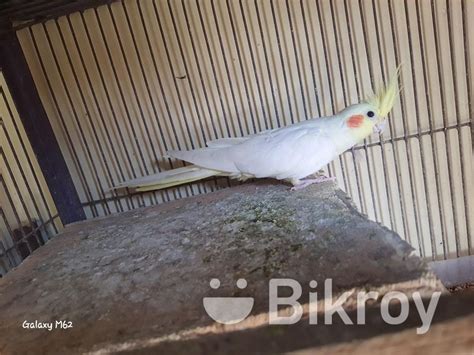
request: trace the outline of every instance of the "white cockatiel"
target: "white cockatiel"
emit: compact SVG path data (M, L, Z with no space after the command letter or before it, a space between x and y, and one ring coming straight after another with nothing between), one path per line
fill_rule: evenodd
M363 140L374 132L380 132L385 122L385 118L391 109L398 93L398 68L386 88L366 101L348 107L334 116L311 119L288 126L238 138L226 138L207 142L207 148L184 151L169 151L168 156L194 164L183 167L132 180L121 184L117 188L127 187L142 191L156 190L187 183L214 176L224 176L244 180L250 178L273 178L291 182L293 189L299 189L309 185L329 179L325 177L306 179L309 175L314 174L341 154Z

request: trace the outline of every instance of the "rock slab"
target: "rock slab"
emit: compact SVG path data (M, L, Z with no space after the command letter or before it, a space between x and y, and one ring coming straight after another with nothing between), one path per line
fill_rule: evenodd
M147 351L161 342L166 343L192 334L225 333L263 325L268 306L268 281L272 278L293 278L303 286L303 295L307 294L309 281L316 280L321 287L326 279L333 278L333 292L351 289L377 289L410 288L430 291L443 288L423 262L412 253L412 248L395 233L369 220L355 209L348 197L330 182L311 186L301 191L291 192L287 186L264 181L239 186L209 194L70 225L63 233L38 250L21 265L0 281L0 353L68 353L124 351ZM252 317L237 328L215 324L205 313L202 303L203 297L210 296L247 296L256 298ZM74 326L66 330L22 329L24 320L45 322L68 321ZM209 281L214 278L220 279L220 287L216 290L209 288ZM236 288L236 283L242 277L248 282L245 289Z

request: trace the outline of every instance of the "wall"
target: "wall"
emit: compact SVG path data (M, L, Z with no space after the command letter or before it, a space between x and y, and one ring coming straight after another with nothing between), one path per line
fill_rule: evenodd
M472 74L474 67L474 24L467 19L474 17L474 3L468 0L360 1L260 0L136 1L126 0L20 30L18 35L45 107L88 216L94 217L210 191L228 186L228 181L224 179L148 194L115 193L111 187L125 180L182 165L162 158L167 150L203 147L206 141L220 137L240 136L318 116L330 115L370 95L373 87L383 83L400 63L402 92L389 118L390 127L383 137L373 137L331 164L328 169L363 212L397 232L414 246L418 254L434 259L455 257L472 253L474 196L472 183Z

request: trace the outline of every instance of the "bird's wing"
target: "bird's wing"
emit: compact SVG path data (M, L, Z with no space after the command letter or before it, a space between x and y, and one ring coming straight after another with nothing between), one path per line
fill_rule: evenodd
M308 164L316 164L318 160L318 155L328 156L327 146L332 143L324 134L323 130L317 125L304 124L291 126L252 136L242 143L224 147L206 148L189 151L170 151L169 155L175 158L187 161L199 166L228 173L241 173L261 177L274 177L285 178L290 177L292 172Z
M222 148L240 144L251 139L255 137L262 136L266 136L274 134L277 132L291 128L306 126L313 126L321 121L321 119L313 119L302 121L286 127L280 127L263 131L242 137L219 138L206 142L207 148Z
M334 158L335 150L334 143L325 130L317 125L311 125L307 124L277 131L262 138L249 141L245 144L246 152L240 152L239 156L234 158L237 167L239 171L258 177L273 177L278 179L301 178L317 171ZM254 151L258 154L249 154Z

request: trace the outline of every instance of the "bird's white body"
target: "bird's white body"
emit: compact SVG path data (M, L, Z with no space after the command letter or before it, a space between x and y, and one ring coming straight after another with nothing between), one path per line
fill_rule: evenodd
M303 178L318 171L340 154L357 143L356 139L345 124L344 118L337 116L312 119L288 126L237 139L226 139L209 142L208 147L191 151L172 151L168 153L173 158L181 159L205 168L224 172L233 177L243 179L251 177L260 178L271 178L295 181Z
M301 179L317 172L345 151L364 139L374 131L379 131L385 117L392 107L398 91L396 73L386 89L365 102L350 106L333 116L310 119L296 124L243 137L218 139L207 143L207 147L188 151L171 151L167 153L171 157L194 164L126 182L117 187L130 187L140 191L161 189L214 176L227 176L244 180L248 178L272 178L289 181L296 187L303 187L317 180L301 182Z

